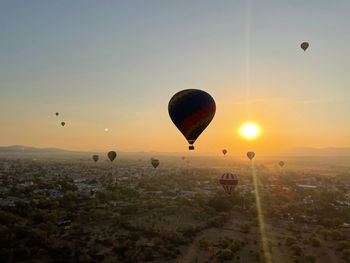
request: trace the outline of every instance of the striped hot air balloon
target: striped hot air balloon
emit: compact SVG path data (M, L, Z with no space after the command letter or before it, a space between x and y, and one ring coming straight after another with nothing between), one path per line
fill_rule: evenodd
M215 114L216 109L216 105L214 99L207 93L203 91L195 89L187 89L179 92L174 95L169 102L168 108L169 114L171 119L175 125L185 137L190 145L189 148L191 150L195 149L193 145L196 140L204 130L208 126L212 120Z
M226 193L231 194L231 191L236 187L238 183L238 179L237 175L230 173L224 173L221 177L219 181L220 183L223 187L226 192Z
M154 168L157 168L159 164L160 163L158 159L153 159L152 157L151 163Z

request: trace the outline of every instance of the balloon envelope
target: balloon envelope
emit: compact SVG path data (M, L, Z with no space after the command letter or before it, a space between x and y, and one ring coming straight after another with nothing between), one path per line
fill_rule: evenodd
M222 151L225 156L227 152L227 151L228 150L224 149Z
M65 126L65 122L61 122L61 126Z
M231 191L236 187L238 183L238 179L237 175L230 173L224 173L221 177L219 181L220 183L223 187L226 192L226 193L231 194Z
M93 155L92 158L96 163L99 159L99 156L97 155Z
M280 167L282 167L286 164L282 161L279 162Z
M110 151L110 153L109 151L107 155L108 157L111 162L116 158L117 154L115 151Z
M60 114L57 112L54 114L57 116Z
M300 45L303 50L306 51L306 50L309 46L309 43L308 42L304 42Z
M209 125L213 118L215 114L216 109L216 105L214 99L207 93L203 91L195 89L186 89L188 90L183 90L177 93L170 99L168 107L168 111L171 119L175 125L185 137L190 145L189 149L194 149L193 144L203 131Z
M152 158L151 163L154 168L157 168L159 164L159 160L157 159L153 159Z
M255 154L254 152L247 152L247 157L251 160L254 158Z

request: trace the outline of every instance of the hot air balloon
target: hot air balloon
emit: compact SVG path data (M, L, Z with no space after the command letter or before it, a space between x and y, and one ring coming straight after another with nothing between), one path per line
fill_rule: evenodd
M282 167L286 164L282 161L279 162L280 167Z
M238 183L238 179L237 175L230 173L224 173L221 177L219 181L220 183L223 187L226 192L226 193L231 194L231 191L236 187Z
M54 114L57 116L60 114L57 112Z
M112 161L116 158L117 154L115 151L110 151L110 153L109 151L107 155L111 162L114 162Z
M185 160L185 156L182 156L182 160Z
M65 122L61 122L61 126L65 126Z
M154 168L157 168L159 164L159 160L157 159L153 159L152 157L151 163Z
M193 144L199 136L210 123L214 116L215 115L216 107L214 99L207 93L203 91L195 89L186 89L188 90L183 90L177 93L170 99L168 107L169 114L171 119L175 125L185 137L190 145L189 146L189 150L194 150Z
M225 149L223 149L222 152L225 156L227 152L227 150Z
M251 160L254 158L255 154L254 152L247 152L247 157Z
M99 155L93 155L92 158L96 163L99 159Z
M309 43L308 42L304 42L300 45L301 47L304 51L305 53L306 49L308 49L309 45Z

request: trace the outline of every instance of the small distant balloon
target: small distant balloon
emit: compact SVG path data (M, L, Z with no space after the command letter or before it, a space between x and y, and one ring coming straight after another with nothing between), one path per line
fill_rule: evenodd
M225 190L227 194L231 194L231 191L236 187L238 183L238 179L237 175L230 173L224 173L221 177L219 181L221 185L222 185L224 190Z
M182 160L185 160L185 156L182 156Z
M61 126L65 126L65 122L61 122Z
M225 156L227 152L227 150L225 149L223 149L222 152Z
M309 45L309 43L308 42L304 42L300 45L301 47L304 51L304 52L308 49Z
M255 157L255 153L253 152L247 152L247 157L251 160Z
M216 109L216 105L214 100L211 95L202 90L194 89L186 89L188 90L183 90L175 94L170 100L168 106L168 111L171 119L175 125L185 137L189 144L189 150L194 150L194 144L196 140L211 122L215 114Z
M110 161L113 162L117 155L118 154L114 151L110 151L110 153L109 151L107 155Z
M57 112L54 114L57 116L60 114Z
M153 159L152 157L151 163L154 168L157 168L159 164L159 160L157 159Z
M279 162L280 167L282 167L286 164L282 161Z
M93 155L92 158L96 163L99 159L99 155Z

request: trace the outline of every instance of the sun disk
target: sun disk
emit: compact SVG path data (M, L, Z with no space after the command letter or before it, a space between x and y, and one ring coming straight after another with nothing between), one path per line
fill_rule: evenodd
M256 137L259 133L259 129L257 125L252 123L248 123L244 125L243 125L241 129L241 134L245 137L249 139L252 139Z

